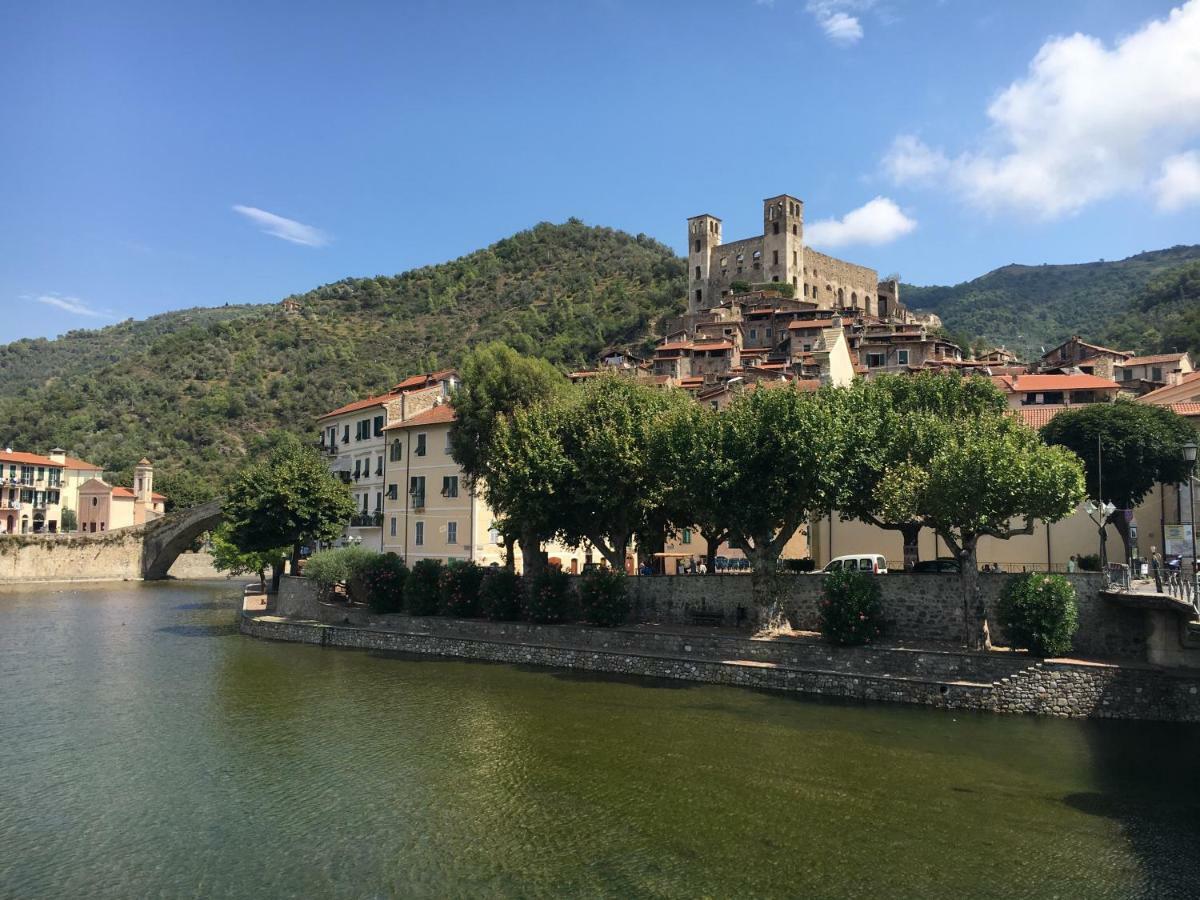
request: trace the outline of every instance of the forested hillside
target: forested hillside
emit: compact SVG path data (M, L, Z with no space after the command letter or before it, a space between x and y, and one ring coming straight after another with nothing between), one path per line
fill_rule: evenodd
M295 297L301 310L291 314L277 304L175 313L46 342L21 341L0 350L0 440L41 451L56 445L115 471L128 471L142 454L158 463L161 490L185 501L210 490L241 456L251 437L277 427L313 434L313 417L352 399L383 390L410 373L456 363L465 348L480 340L502 339L523 352L536 353L565 366L583 365L609 345L643 341L663 316L680 312L685 264L660 242L574 221L561 225L543 224L454 261L392 276L347 279Z
M983 338L989 345L1002 343L1028 357L1075 334L1098 339L1111 323L1135 307L1149 284L1172 269L1200 259L1200 244L1149 252L1118 261L1106 261L1069 265L1009 265L957 286L902 286L901 299L910 307L936 312L953 334Z

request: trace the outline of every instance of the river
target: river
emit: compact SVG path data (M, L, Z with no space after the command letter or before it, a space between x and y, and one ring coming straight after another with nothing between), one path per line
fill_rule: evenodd
M44 585L0 588L0 897L255 897L630 896L987 897L1195 897L1200 888L1200 726L1071 721L942 712L909 707L832 702L707 685L629 679L453 660L403 658L252 640L236 633L238 589L225 583Z

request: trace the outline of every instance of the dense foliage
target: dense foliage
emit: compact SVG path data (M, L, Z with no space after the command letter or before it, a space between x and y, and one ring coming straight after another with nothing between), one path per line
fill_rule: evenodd
M403 588L409 572L398 555L392 552L378 554L374 554L368 564L361 569L358 576L365 587L367 602L373 612L384 614L400 612L403 608Z
M128 478L136 461L145 454L157 464L156 485L173 499L184 494L189 502L218 494L220 482L257 436L277 426L309 434L315 415L390 386L412 372L458 363L469 346L495 339L564 367L588 364L608 345L642 344L664 315L678 314L684 293L684 262L655 240L571 221L561 225L542 224L457 260L396 275L346 279L297 296L301 311L292 314L277 305L183 311L94 331L74 332L56 341L22 341L0 348L0 429L13 446L46 449L57 445Z
M516 621L521 617L523 602L523 584L521 576L509 569L490 569L484 576L480 589L480 602L483 614L492 621Z
M825 576L823 583L823 596L819 613L819 629L824 637L834 643L844 645L861 645L877 639L883 633L883 610L878 577L858 572L840 571Z
M265 574L267 570L281 568L288 555L290 548L284 547L271 548L263 551L243 551L236 546L231 536L231 529L228 523L223 523L211 532L210 537L214 567L230 575L253 574L259 577L260 582L265 582ZM67 529L64 513L64 530Z
M1108 324L1099 337L1111 345L1145 354L1187 351L1195 358L1200 354L1200 259L1168 270L1151 281L1137 298L1131 310Z
M305 561L304 576L315 583L321 590L322 594L328 596L337 586L347 586L352 580L357 579L371 570L380 554L374 551L357 546L348 546L319 551Z
M1100 338L1108 321L1119 320L1139 307L1138 297L1171 269L1200 260L1200 244L1144 253L1122 260L1069 265L1009 265L967 282L952 286L902 286L901 299L907 306L936 312L953 333L971 338L982 337L991 345L1003 343L1026 358L1037 358L1042 346L1048 348L1075 334ZM1155 337L1126 348L1140 351L1156 349ZM1200 324L1193 304L1190 325ZM1136 331L1136 326L1127 324L1124 328Z
M545 624L562 622L567 613L571 595L570 577L556 567L545 567L534 576L531 582L526 600L526 613L529 619L536 623Z
M444 566L439 560L425 558L416 561L406 579L403 591L405 608L411 615L418 616L436 615L440 612L441 602L441 576Z
M622 624L626 619L630 611L627 578L624 572L604 567L597 567L586 572L579 578L578 587L579 604L584 620L591 624L603 627L612 627Z
M1012 576L1004 585L997 607L997 616L1005 631L1011 646L1029 650L1039 656L1058 656L1070 651L1073 636L1078 626L1075 588L1065 576L1035 572Z
M448 615L461 618L473 618L481 615L481 604L480 589L484 574L483 569L474 562L461 560L449 563L440 574L441 606Z

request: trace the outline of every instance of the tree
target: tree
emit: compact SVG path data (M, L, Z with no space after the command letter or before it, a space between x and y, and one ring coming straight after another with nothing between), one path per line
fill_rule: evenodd
M1127 561L1133 550L1126 511L1137 507L1156 483L1179 483L1188 477L1189 468L1182 458L1181 445L1195 438L1195 432L1186 420L1166 407L1120 400L1113 403L1091 404L1059 413L1041 431L1045 442L1069 448L1084 462L1087 494L1100 506L1107 501L1116 508L1099 529L1102 551L1106 542L1106 524L1112 524L1121 536Z
M78 526L78 520L75 511L64 506L61 511L60 520L60 529L64 532L73 532Z
M282 546L291 547L294 572L298 566L301 542L306 541L332 541L339 536L356 508L347 486L335 479L316 450L289 434L277 433L267 443L263 460L244 467L229 484L223 509L229 538L241 552L266 552Z
M709 574L716 575L715 559L719 546L729 538L726 511L710 490L711 476L708 469L720 446L720 413L692 402L674 410L664 418L655 432L652 447L655 469L665 475L665 505L674 510L671 518L685 527L692 525L697 527L706 540L706 567Z
M1002 415L1007 407L1002 393L986 378L961 376L956 373L921 372L915 376L882 375L868 382L857 382L843 394L845 438L848 450L845 473L836 505L842 519L857 519L882 529L900 532L903 540L904 567L909 570L919 559L919 537L922 523L915 519L890 520L881 514L876 494L881 480L895 466L912 459L916 449L902 424L913 413L930 413L942 418L965 422L983 415Z
M935 529L961 561L964 643L977 649L991 646L985 610L977 586L977 543L982 536L1004 539L1033 532L1034 519L1055 522L1072 512L1084 496L1083 470L1079 460L1067 449L1043 444L1036 433L1006 416L984 416L961 422L930 413L916 413L906 418L900 438L915 447L912 458L887 471L876 490L882 516L897 522L908 518Z
M269 568L272 572L272 591L276 591L284 561L288 558L289 547L283 546L264 551L250 552L240 550L234 542L231 533L231 526L227 523L221 523L210 535L212 547L213 563L216 568L232 575L249 574L256 574L262 584L266 584L265 573Z
M542 557L541 546L543 535L504 506L501 492L488 493L487 486L492 464L491 444L498 421L510 417L516 410L549 400L565 393L568 383L561 373L545 360L524 356L501 342L493 342L476 348L467 355L459 369L463 381L454 398L456 417L450 431L451 455L463 469L468 482L481 486L498 518L496 525L505 539L507 564L511 569L513 557L512 545L515 538L520 538L527 571L536 568Z

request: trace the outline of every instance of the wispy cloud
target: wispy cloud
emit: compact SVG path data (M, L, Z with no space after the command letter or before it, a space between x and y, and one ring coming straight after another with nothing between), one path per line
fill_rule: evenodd
M992 127L959 153L947 153L911 134L898 135L882 161L883 170L897 184L923 184L939 190L950 188L972 206L990 212L1013 212L1032 219L1051 220L1074 214L1089 205L1120 194L1154 196L1160 211L1172 211L1194 202L1200 170L1194 143L1200 139L1200 10L1200 0L1189 0L1162 18L1153 20L1109 46L1096 37L1078 33L1046 41L1031 62L1027 74L1001 91L986 110Z
M871 8L875 4L875 0L807 0L806 9L813 16L828 38L838 45L847 46L857 43L865 34L858 14Z
M891 242L913 231L917 226L917 221L905 214L895 202L886 197L878 196L839 219L819 220L805 226L804 241L818 247L833 248L849 245L878 245Z
M265 233L296 244L313 247L321 247L329 243L329 237L318 228L253 207L235 204L232 209L254 223Z
M63 296L53 292L32 297L26 295L21 299L31 299L39 303L54 307L71 314L93 318L113 319L117 318L113 314L93 308L77 297Z

